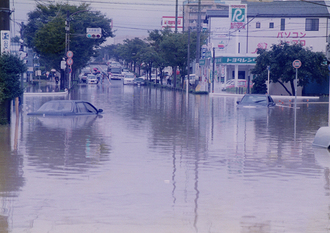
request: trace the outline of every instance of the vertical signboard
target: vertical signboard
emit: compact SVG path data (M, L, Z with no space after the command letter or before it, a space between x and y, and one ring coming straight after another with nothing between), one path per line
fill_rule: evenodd
M1 54L4 53L10 53L10 31L8 30L1 30L1 42L0 40L1 46Z
M247 5L245 4L237 4L235 5L230 5L229 9L230 23L231 21L230 29L245 29L245 27L247 20Z

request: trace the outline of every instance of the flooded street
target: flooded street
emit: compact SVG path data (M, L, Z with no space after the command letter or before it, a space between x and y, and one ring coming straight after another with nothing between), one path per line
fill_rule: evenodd
M121 82L113 81L111 85L82 85L67 96L26 95L24 99L24 112L20 114L18 122L13 112L11 127L0 126L0 232L21 233L155 233L185 233L196 232L233 233L330 232L330 155L327 150L313 148L312 143L316 132L320 127L328 125L328 105L323 103L299 103L296 114L288 105L271 109L236 109L236 103L241 97L229 96L198 96L190 94L187 102L185 93L147 87L123 86ZM73 118L58 117L54 118L27 116L28 112L35 111L45 102L54 99L79 99L86 100L104 111L101 117L84 116Z

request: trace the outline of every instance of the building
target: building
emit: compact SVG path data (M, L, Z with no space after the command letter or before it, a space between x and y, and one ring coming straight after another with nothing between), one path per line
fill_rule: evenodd
M177 25L177 30L178 32L182 32L183 28L183 17L177 17L177 23L176 21L176 17L174 16L163 16L161 22L162 29L166 28L170 28L173 31L175 31L175 25Z
M241 4L218 4L216 9L207 10L203 20L207 23L207 27L210 33L208 44L203 46L202 52L205 56L201 60L201 74L206 73L203 64L207 64L212 55L213 49L215 53L216 69L216 74L221 77L225 81L234 78L235 80L252 78L250 71L255 62L257 48L270 49L273 44L278 44L281 42L298 43L314 51L320 51L325 52L329 30L329 22L330 16L327 5L323 2L283 1L276 1L272 2L245 2Z
M183 26L183 31L188 31L188 27L192 30L197 30L198 18L199 11L200 13L200 18L202 19L200 23L203 24L203 20L206 16L206 12L209 10L215 10L220 9L218 8L222 6L221 1L217 0L212 0L214 1L208 0L200 0L200 11L199 10L199 1L197 0L188 0L183 2L183 19L184 17Z

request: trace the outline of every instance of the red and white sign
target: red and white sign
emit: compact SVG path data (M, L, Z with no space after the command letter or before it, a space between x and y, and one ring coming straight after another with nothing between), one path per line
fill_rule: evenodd
M68 51L67 53L67 57L70 58L74 57L73 56L73 52L72 51Z
M297 69L301 67L301 61L299 60L294 60L293 63L293 67Z
M72 58L68 58L67 61L67 65L71 66L73 63L73 59Z
M175 17L173 16L163 16L162 19L162 23L161 21L162 27L163 28L167 27L174 28L175 28ZM177 28L178 28L182 29L183 27L183 17L178 17L177 20Z

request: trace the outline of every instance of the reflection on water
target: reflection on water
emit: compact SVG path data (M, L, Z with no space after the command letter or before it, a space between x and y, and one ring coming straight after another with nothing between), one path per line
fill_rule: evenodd
M40 121L42 125L43 126L49 129L78 129L86 127L91 127L96 119L98 118L102 118L102 115L96 116L80 115L82 116L68 116L64 117L58 116L54 117L50 116L45 117L41 116L34 117Z
M0 213L4 218L3 229L12 232L173 232L327 232L329 224L329 152L312 148L312 141L318 128L327 124L327 104L299 104L295 122L293 108L277 107L270 109L237 109L235 104L239 97L214 97L189 95L188 103L184 93L145 87L123 86L121 82L112 81L109 85L81 85L67 97L25 97L24 111L21 115L17 151L12 145L14 129L6 127L1 128L7 134L0 134L5 150L0 153L4 170L0 170L0 192L7 210ZM38 109L44 102L56 98L83 99L104 110L103 118L48 118L28 117L25 113ZM11 185L5 185L9 179Z

